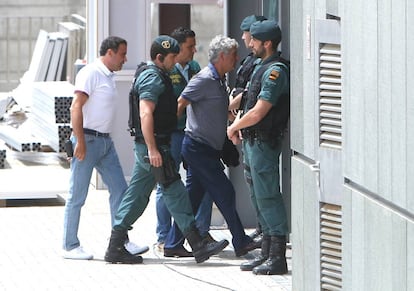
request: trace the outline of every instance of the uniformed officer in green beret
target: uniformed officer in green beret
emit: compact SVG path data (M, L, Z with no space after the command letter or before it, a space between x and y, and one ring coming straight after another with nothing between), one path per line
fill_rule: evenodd
M262 59L256 67L249 82L246 101L242 115L229 126L227 132L229 138L235 143L241 142L239 132L241 130L244 165L244 174L250 190L253 204L258 213L263 235L260 255L253 260L240 265L242 270L252 270L254 274L287 274L286 251L286 236L288 232L287 216L279 185L279 158L281 153L283 135L286 129L289 116L289 69L288 62L282 59L277 49L281 39L281 31L277 23L271 19L253 23L250 28L251 37L250 46L255 56Z
M246 90L246 86L252 74L255 67L258 62L257 57L253 53L249 45L251 40L250 28L253 23L257 21L262 21L267 19L263 16L259 15L251 15L244 18L240 25L240 28L242 32L242 38L246 47L250 52L241 62L241 64L237 71L236 76L236 80L234 88L232 92L233 99L230 101L229 110L234 115L230 117L230 121L234 119L239 111L243 106L245 99ZM249 235L254 239L259 249L260 245L261 247L262 231L258 216L258 213L256 213L257 217L257 224L254 232Z
M253 71L255 64L256 58L251 51L241 62L241 66L238 68L235 86L235 90L233 93L235 97L237 95L244 90L251 75ZM251 15L244 18L240 25L240 28L242 32L242 39L247 49L251 50L250 46L249 46L251 38L250 29L251 26L254 22L266 20L265 16L257 15Z
M135 138L134 150L135 154L135 162L129 186L124 195L116 215L112 230L108 248L105 255L105 261L115 263L139 264L143 262L142 257L133 255L126 250L124 246L128 232L137 219L141 216L148 204L150 195L157 182L163 189L164 200L174 219L191 246L195 260L200 263L224 249L228 244L227 239L219 242L208 242L202 239L196 226L188 193L177 171L174 160L171 155L170 142L171 134L177 127L177 100L173 92L173 87L168 74L175 64L175 59L180 50L178 42L170 36L160 35L153 41L150 52L151 60L145 64L138 66L133 83L133 89L130 95L130 129Z

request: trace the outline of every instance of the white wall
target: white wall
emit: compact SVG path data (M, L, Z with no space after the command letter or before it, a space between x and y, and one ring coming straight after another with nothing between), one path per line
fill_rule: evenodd
M319 115L319 68L316 22L326 19L328 12L340 19L342 63L342 146L341 156L343 164L337 177L342 183L340 191L342 215L342 290L414 290L414 280L411 275L414 268L414 179L414 157L411 150L414 145L414 98L414 40L412 36L414 27L414 4L407 0L396 2L391 0L377 1L296 0L290 2L291 25L292 109L291 113L292 149L296 152L292 162L292 212L293 290L321 290L319 205L321 196L318 189L319 173L311 171L310 165L320 160L318 119Z

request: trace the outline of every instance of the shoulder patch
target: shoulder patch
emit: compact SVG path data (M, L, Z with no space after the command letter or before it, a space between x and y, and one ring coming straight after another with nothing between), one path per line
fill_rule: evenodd
M274 81L275 80L279 77L279 72L275 70L272 70L269 76L269 79Z
M171 80L173 84L180 84L181 82L181 75L178 73L174 73L176 74L171 74L169 75Z

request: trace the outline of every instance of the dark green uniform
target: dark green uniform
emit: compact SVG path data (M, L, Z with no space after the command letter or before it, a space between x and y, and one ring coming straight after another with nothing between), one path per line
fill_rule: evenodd
M274 122L275 118L280 115L277 111L281 104L287 104L284 98L288 98L289 86L288 69L280 63L274 63L279 55L274 55L256 66L249 84L248 97L244 108L244 112L248 112L255 104L257 98L268 101L273 105L272 109L264 119L254 126L242 130L243 136L243 148L246 180L249 184L252 202L258 214L259 221L261 225L264 234L272 236L277 235L281 236L288 234L287 217L280 189L279 160L282 148L282 130L286 125L285 119L278 129L278 122ZM264 71L260 68L267 63L271 63ZM277 115L274 119L272 115ZM262 74L260 77L256 74Z
M129 96L130 114L128 124L130 128L131 135L135 136L135 162L130 183L124 195L115 217L107 250L104 258L106 262L115 263L140 264L143 260L141 256L131 254L124 245L128 238L128 232L137 219L141 216L148 204L150 195L157 182L161 185L165 204L175 220L178 226L187 239L193 251L193 255L197 263L203 262L224 249L228 244L227 239L219 242L210 242L203 240L196 226L188 193L176 169L170 150L170 138L177 125L177 100L174 95L171 80L167 73L152 62L137 68ZM155 106L152 116L154 137L157 147L162 158L162 167L151 167L148 156L148 149L142 134L139 108L143 100L153 102ZM163 56L170 54L178 54L180 50L178 42L169 36L159 35L151 45L151 55L155 55L158 62L163 63Z
M148 154L148 150L143 138L140 141L140 131L138 131L135 146L135 163L131 178L130 185L125 193L119 209L115 218L114 229L128 230L132 228L133 223L142 215L149 201L149 197L157 182L151 170L151 165L143 158ZM165 203L180 228L184 234L188 233L195 223L190 201L185 187L180 179L178 179L167 187L163 189ZM150 66L147 70L143 71L138 77L134 86L139 95L140 100L148 100L158 104L160 96L165 92L166 86L165 82L156 70ZM168 143L162 144L157 142L160 152L163 151L168 154L170 150Z

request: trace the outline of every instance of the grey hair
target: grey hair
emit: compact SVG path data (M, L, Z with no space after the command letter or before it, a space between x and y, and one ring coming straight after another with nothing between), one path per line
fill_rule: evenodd
M237 49L238 47L238 42L234 39L221 35L216 35L211 41L209 45L209 50L208 54L209 62L213 63L214 64L217 60L221 51L225 54L229 54L231 50L235 48Z

